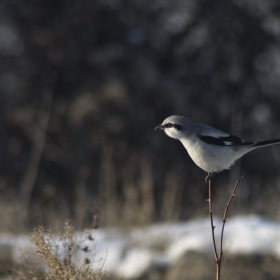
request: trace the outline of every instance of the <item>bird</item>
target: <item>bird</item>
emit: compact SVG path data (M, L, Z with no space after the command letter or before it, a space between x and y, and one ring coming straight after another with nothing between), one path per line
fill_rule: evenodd
M205 124L194 122L187 117L174 115L165 119L160 125L155 128L155 130L163 130L165 134L172 138L177 139L181 142L196 165L202 169L207 173L205 180L207 182L216 174L231 167L235 162L245 154L257 148L278 144L280 144L280 139L257 142L250 142L212 127Z

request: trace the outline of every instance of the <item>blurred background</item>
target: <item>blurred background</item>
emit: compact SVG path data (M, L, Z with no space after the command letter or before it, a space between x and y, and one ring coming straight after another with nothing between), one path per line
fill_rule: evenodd
M205 174L191 160L181 144L153 129L172 114L184 115L197 122L202 122L252 141L266 140L280 137L280 2L272 0L152 0L96 0L92 1L2 0L0 4L0 142L0 191L1 231L8 232L28 231L38 225L54 226L69 218L77 229L92 224L93 215L98 215L101 227L145 225L155 222L185 220L206 215L207 186L204 181ZM280 147L274 146L255 151L247 155L229 171L225 171L213 178L216 215L220 215L237 178L244 173L246 177L241 184L231 210L234 214L258 213L280 221L279 199L280 193Z

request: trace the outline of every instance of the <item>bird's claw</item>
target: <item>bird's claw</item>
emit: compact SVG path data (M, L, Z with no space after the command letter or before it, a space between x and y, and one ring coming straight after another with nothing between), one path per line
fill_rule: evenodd
M216 173L207 173L207 176L205 178L205 182L208 183L210 179L212 179L215 174Z

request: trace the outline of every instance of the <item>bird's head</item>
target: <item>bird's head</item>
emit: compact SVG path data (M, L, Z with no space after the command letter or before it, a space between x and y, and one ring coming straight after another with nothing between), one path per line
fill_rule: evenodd
M190 124L191 121L187 118L182 116L170 116L163 121L163 123L155 128L157 130L159 129L164 131L168 136L172 138L178 139L180 140L185 133L187 133L186 129Z

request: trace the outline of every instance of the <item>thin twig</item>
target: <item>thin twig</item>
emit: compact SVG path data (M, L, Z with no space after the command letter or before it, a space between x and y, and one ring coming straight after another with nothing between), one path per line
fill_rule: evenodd
M223 222L222 226L220 242L220 248L218 261L219 263L219 270L222 269L221 268L221 264L223 253L223 239L224 229L226 221L226 219L229 207L234 197L235 197L237 188L240 182L244 177L244 175L242 175L237 181L234 188L232 193L229 199L229 200L225 206L225 209L222 222ZM220 275L220 271L219 272L219 276Z
M209 197L207 201L209 202L209 214L211 226L212 238L213 242L213 246L214 254L216 262L218 261L218 256L216 244L215 237L215 232L214 234L215 225L214 227L213 222L212 205L212 196L211 179L208 180L209 193Z
M232 193L226 205L225 204L225 209L222 222L223 222L222 226L220 242L220 247L219 254L218 256L215 237L215 233L214 231L215 227L213 224L212 203L212 190L211 181L210 177L208 180L209 192L209 199L207 200L209 203L209 213L211 225L212 238L213 242L213 247L215 259L216 267L216 280L220 280L221 278L221 267L223 252L223 238L226 219L229 207L231 203L231 202L235 196L237 188L240 182L244 177L244 175L238 179L236 183Z

